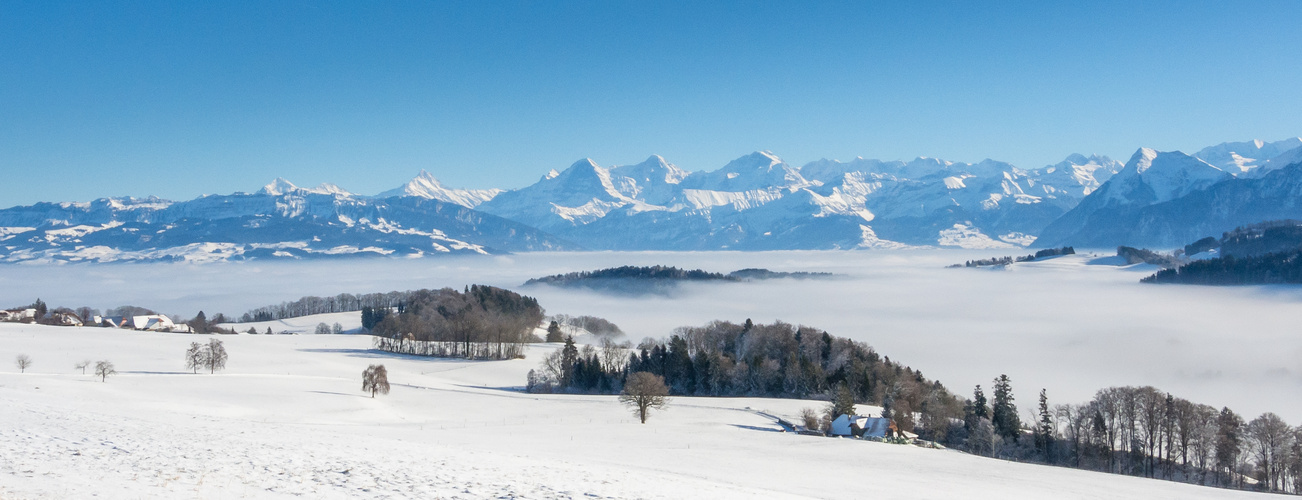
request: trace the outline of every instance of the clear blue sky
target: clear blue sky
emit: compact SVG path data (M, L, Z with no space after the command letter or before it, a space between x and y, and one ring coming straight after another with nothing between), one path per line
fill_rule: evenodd
M255 190L278 175L304 186L328 181L365 195L396 187L424 168L456 187L520 187L586 156L604 165L639 162L654 152L689 170L711 170L753 150L770 149L796 165L823 157L901 159L929 156L967 162L993 157L1025 167L1041 167L1074 152L1108 154L1123 160L1139 146L1190 151L1222 141L1283 138L1302 134L1302 2L970 2L911 4L735 2L235 2L2 2L0 15L0 206L130 195L186 199L202 194Z

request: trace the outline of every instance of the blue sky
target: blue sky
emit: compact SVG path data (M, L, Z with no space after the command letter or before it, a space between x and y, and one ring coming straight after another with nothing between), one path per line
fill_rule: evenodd
M754 150L770 149L795 165L825 157L900 159L929 156L966 162L994 158L1034 169L1076 152L1108 154L1124 161L1138 146L1191 151L1223 141L1283 138L1302 134L1301 2L1076 2L845 3L699 2L1 2L0 13L0 206L130 195L186 199L205 193L252 191L279 175L303 186L328 181L365 195L396 187L423 169L456 187L520 187L586 156L604 165L634 163L658 153L687 170L711 170Z

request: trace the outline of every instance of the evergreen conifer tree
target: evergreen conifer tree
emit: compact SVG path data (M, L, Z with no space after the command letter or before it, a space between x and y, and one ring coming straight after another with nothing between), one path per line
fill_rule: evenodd
M551 321L547 329L545 341L549 343L561 342L565 339L558 321Z
M561 358L562 367L560 387L570 387L574 382L574 377L575 367L578 361L578 351L572 336L566 336Z
M1002 374L994 382L994 401L991 408L991 421L996 433L1010 440L1015 442L1020 434L1021 424L1014 401L1010 381L1006 374Z

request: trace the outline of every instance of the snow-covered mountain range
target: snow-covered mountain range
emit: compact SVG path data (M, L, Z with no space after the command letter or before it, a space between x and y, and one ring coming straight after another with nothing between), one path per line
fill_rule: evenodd
M796 169L768 151L743 156L718 170L689 173L656 155L634 165L604 167L585 159L526 188L502 193L478 209L529 224L591 248L623 250L644 249L691 250L839 249L925 245L973 247L1008 247L1029 243L1040 228L1071 208L1122 166L1106 157L1073 155L1059 164L1036 170L1025 170L989 159L973 165L922 157L909 162L858 159L848 162L821 160Z
M1302 219L1302 147L1296 147L1268 159L1264 153L1254 157L1239 154L1223 145L1205 149L1194 156L1141 149L1112 180L1065 215L1046 227L1040 236L1040 243L1047 246L1070 245L1089 247L1131 246L1178 247L1208 236L1216 237L1237 227L1277 219ZM1273 154L1272 145L1256 141L1248 144ZM1229 158L1218 166L1208 161ZM1210 150L1216 153L1205 158L1199 156ZM1298 145L1298 140L1292 139L1281 143ZM1252 165L1247 170L1239 169L1243 165ZM1233 154L1220 154L1228 149Z
M1140 149L1125 165L1104 156L1070 155L1060 163L1028 170L995 160L967 163L922 157L906 162L858 158L846 162L822 159L796 168L769 151L751 153L712 171L689 172L656 155L632 165L602 166L586 158L561 171L551 170L532 185L511 191L451 189L424 171L403 186L372 196L355 195L331 184L302 189L280 178L253 194L211 195L182 203L156 199L108 198L86 203L46 203L0 210L0 261L49 260L216 260L267 257L297 258L346 255L418 255L461 252L482 253L548 250L742 250L893 248L916 246L987 248L1070 245L1103 247L1148 242L1183 245L1185 235L1223 226L1222 222L1278 216L1281 210L1211 214L1191 208L1162 223L1136 214L1155 206L1173 207L1226 182L1283 177L1302 155L1302 138L1274 142L1250 141L1215 145L1191 154ZM1247 204L1266 196L1264 182L1234 184Z
M408 256L467 253L480 254L545 250L570 250L580 248L536 229L459 205L421 196L378 198L356 196L328 183L316 188L300 188L280 178L253 194L209 195L182 203L153 198L107 198L85 203L46 203L0 210L0 261L209 261L260 258L302 258L371 255Z

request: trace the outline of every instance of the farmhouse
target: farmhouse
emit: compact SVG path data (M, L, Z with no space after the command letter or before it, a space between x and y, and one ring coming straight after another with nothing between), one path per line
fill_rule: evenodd
M83 320L74 313L64 312L55 312L51 318L52 324L63 326L83 326Z
M837 417L831 424L830 434L837 436L850 436L864 438L885 438L892 428L892 421L888 418L879 418L860 416L852 416L843 414Z

